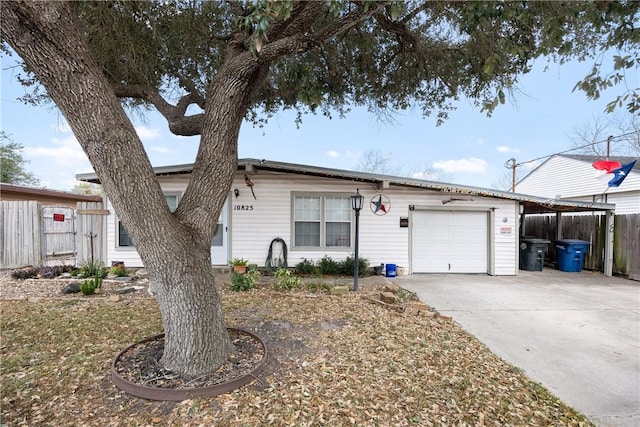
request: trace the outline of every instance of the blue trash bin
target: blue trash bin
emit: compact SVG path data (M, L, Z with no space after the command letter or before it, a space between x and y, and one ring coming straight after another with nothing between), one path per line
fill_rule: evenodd
M584 262L584 256L589 247L590 243L587 241L572 239L566 239L564 240L558 240L555 242L556 252L556 258L558 265L558 269L565 272L581 272Z
M396 277L397 269L397 268L396 264L385 264L386 270L386 277Z

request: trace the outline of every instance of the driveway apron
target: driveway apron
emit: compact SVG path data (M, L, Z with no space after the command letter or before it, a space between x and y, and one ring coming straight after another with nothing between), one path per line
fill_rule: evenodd
M640 427L640 283L591 272L567 273L551 269L541 271L520 271L518 276L427 274L396 277L393 281L404 288L416 293L422 301L444 315L450 316L466 330L475 336L501 358L523 370L529 377L543 385L566 403L583 413L597 426Z

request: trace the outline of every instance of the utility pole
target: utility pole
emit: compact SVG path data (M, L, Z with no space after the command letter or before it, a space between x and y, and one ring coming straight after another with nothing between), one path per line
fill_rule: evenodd
M516 166L517 168L516 160L515 158L511 158L503 165L507 168L513 169L512 170L512 180L511 191L515 193L516 183Z

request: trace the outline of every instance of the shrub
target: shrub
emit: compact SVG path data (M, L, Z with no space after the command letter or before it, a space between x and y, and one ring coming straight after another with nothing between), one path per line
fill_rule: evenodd
M326 275L335 275L340 274L340 263L325 255L320 261L318 266L321 274Z
M349 255L341 264L341 272L346 275L350 275L353 276L354 272L355 261L355 257ZM359 257L358 264L359 265L358 276L363 276L366 274L369 264L368 260L363 258Z
M111 275L118 277L123 277L128 275L128 273L126 269L123 265L119 265L115 266L112 266L109 271Z
M297 273L302 274L312 275L317 273L319 269L312 260L309 260L305 258L303 258L303 260L297 264L296 263L295 269Z
M56 277L66 272L69 272L73 270L73 266L67 265L57 265L55 266L33 267L24 268L12 271L11 275L13 278L22 280L30 278L35 278L39 276L47 279Z
M11 275L14 279L25 280L23 279L35 278L38 276L40 268L36 267L27 267L29 268L24 268L12 271Z
M277 279L274 285L276 289L281 290L290 290L298 288L300 286L301 282L300 278L296 276L292 276L291 271L285 268L278 268L275 273Z
M107 274L107 268L101 263L97 261L91 262L86 262L80 265L79 272L79 276L86 278L99 276L101 278L106 278Z
M233 291L246 291L254 288L256 280L260 277L260 272L256 269L251 268L244 274L240 274L234 271L231 272L231 282L230 289Z
M93 295L97 289L101 288L103 278L97 275L92 278L83 281L80 287L80 290L83 295Z

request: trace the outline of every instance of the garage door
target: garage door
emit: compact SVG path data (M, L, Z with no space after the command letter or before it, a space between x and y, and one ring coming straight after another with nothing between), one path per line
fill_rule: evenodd
M412 216L412 272L417 273L487 273L487 236L488 212L452 211L415 211Z

